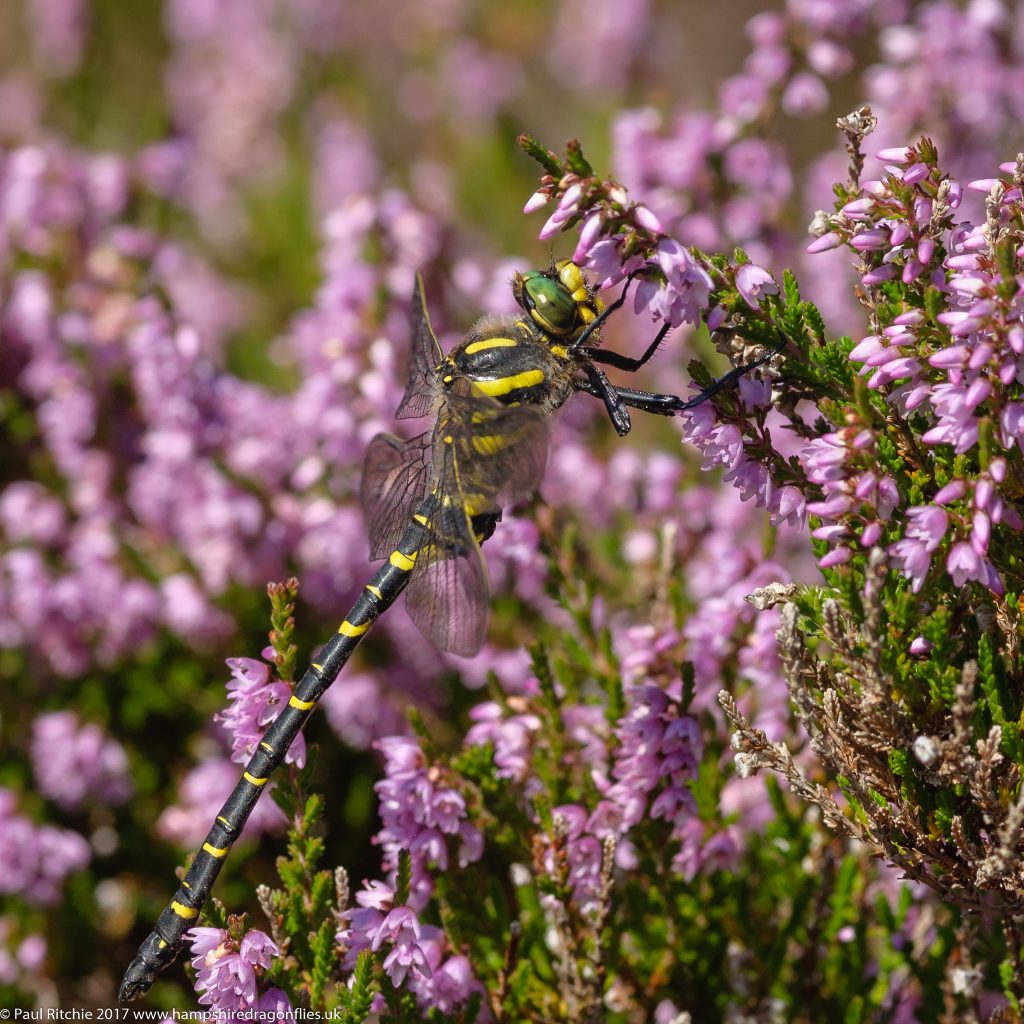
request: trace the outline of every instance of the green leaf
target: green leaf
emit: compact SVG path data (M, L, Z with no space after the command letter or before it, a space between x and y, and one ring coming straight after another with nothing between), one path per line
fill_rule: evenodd
M793 272L787 268L783 270L783 293L785 297L785 304L787 308L792 308L796 310L800 307L800 295L798 282Z
M810 332L816 339L824 340L826 332L826 328L825 323L818 308L812 302L801 302L800 308L803 319Z
M374 960L373 954L368 950L364 950L359 953L347 993L347 1002L346 1013L343 1019L343 1024L363 1024L369 1016L374 996L373 978Z
M396 906L406 905L410 896L412 867L411 852L406 849L400 849L398 856L397 881L394 901Z
M571 171L582 178L592 177L595 173L591 165L584 156L579 141L571 138L567 144L566 151L566 163Z
M526 154L541 164L546 173L558 179L564 176L565 171L562 163L552 151L543 146L531 135L526 132L517 137L517 143Z
M311 1009L327 1009L323 1004L324 991L331 980L336 959L334 946L337 925L333 918L328 916L321 923L310 944L313 958L309 992Z

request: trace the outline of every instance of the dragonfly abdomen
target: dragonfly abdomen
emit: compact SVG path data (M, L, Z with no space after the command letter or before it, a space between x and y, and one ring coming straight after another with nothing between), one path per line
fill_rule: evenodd
M395 549L364 588L334 636L324 646L296 686L286 706L268 728L248 762L245 771L221 809L180 886L124 975L119 992L119 1001L130 1001L149 989L158 973L176 959L184 942L184 934L194 926L233 843L238 839L269 778L282 761L324 692L332 684L377 617L395 602L407 585L427 533L428 518L436 511L437 498L431 495L417 509Z

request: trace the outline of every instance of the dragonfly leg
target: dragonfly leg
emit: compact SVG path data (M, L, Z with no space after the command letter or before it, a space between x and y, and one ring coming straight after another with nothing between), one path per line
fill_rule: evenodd
M635 274L630 274L627 278L620 296L607 306L603 310L583 331L570 347L573 352L580 352L582 347L607 320L611 314L621 308L625 301Z
M601 399L619 436L625 436L631 430L631 422L629 414L621 397L621 390L612 384L602 370L589 363L584 363L583 368L587 375L587 380L578 379L573 382L576 388Z
M679 407L679 411L685 410L696 407L716 394L731 383L753 370L763 365L784 349L788 340L783 336L778 344L760 357L750 362L734 368L713 382L699 394L687 400Z
M672 326L666 322L659 331L642 356L638 358L631 357L615 352L592 347L584 348L580 353L594 362L606 365L629 372L636 372L648 362L654 355Z

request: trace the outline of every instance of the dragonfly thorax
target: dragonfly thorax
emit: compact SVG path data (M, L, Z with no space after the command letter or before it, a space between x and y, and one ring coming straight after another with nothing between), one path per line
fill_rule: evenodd
M467 382L475 395L491 397L504 405L533 405L548 413L561 406L573 392L572 381L576 361L565 346L551 343L550 339L525 318L510 316L489 316L479 321L462 342L443 362L440 369L441 385L447 390L459 386L458 381Z

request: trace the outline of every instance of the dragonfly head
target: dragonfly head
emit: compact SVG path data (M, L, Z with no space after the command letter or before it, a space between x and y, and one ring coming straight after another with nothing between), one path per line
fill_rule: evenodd
M585 279L579 266L570 260L561 260L546 271L537 270L513 275L512 289L516 301L544 333L562 340L571 339L597 317L604 305L593 294Z

